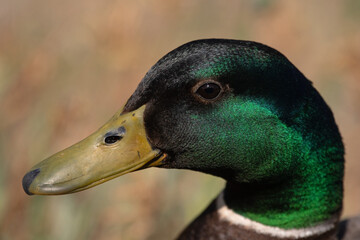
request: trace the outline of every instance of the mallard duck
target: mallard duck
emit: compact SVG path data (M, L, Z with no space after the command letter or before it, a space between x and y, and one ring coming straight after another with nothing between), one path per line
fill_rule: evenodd
M224 190L196 220L188 226L178 239L350 239L360 233L352 232L346 235L346 222L342 223L341 231L337 233L342 206L344 165L344 149L341 137L331 110L306 77L283 55L274 49L257 42L219 39L205 39L187 43L170 52L162 58L149 70L125 105L104 125L89 137L35 165L23 178L23 188L27 194L50 195L74 193L97 185L124 174L150 167L188 169L203 172L224 178L227 182ZM352 225L360 222L350 221Z

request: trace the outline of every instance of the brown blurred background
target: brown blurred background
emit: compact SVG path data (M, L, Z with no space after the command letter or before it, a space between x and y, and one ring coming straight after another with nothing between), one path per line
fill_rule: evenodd
M130 174L83 192L70 195L52 197L26 196L21 187L22 177L31 166L48 156L76 142L95 130L123 105L148 69L162 56L179 45L194 39L214 37L253 40L267 44L281 51L314 83L333 110L346 144L346 166L344 216L360 214L360 124L360 1L355 0L289 1L234 1L189 0L175 1L158 0L48 1L2 0L0 6L0 203L0 239L57 239L61 240L84 239L172 239L189 222L204 209L223 187L225 181L206 175L188 171L152 169Z

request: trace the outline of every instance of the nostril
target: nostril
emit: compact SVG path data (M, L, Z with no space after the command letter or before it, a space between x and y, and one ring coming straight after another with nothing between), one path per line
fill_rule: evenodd
M29 187L35 178L40 172L40 169L36 169L34 170L33 170L27 173L24 177L22 181L23 188L25 192L29 195L34 195L30 192L29 191Z
M104 141L105 141L106 144L112 144L122 139L122 136L114 135L116 136L110 136L106 137Z
M125 134L126 131L124 127L122 126L115 130L113 130L105 134L104 143L108 145L109 145L113 144L122 139Z

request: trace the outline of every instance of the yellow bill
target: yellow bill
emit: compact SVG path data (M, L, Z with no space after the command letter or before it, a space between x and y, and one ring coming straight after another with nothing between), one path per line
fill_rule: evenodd
M143 119L145 105L134 111L122 114L122 110L118 111L108 122L93 134L76 144L62 151L57 153L34 166L23 178L23 185L25 192L29 194L48 195L66 194L81 191L92 187L122 175L144 168L161 165L162 161L166 158L166 154L157 149L154 149L147 140Z

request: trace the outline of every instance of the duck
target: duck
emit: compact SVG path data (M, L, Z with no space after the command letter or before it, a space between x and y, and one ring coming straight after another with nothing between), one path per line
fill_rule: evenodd
M180 235L177 239L252 239L256 240L325 239L360 239L360 217L354 218L340 222L343 196L344 156L344 145L332 112L312 83L279 51L258 42L226 39L202 39L189 42L166 54L148 71L126 103L109 121L85 139L35 165L24 177L22 182L24 191L29 195L55 195L79 192L125 174L152 167L194 170L226 179L225 188L213 201Z

